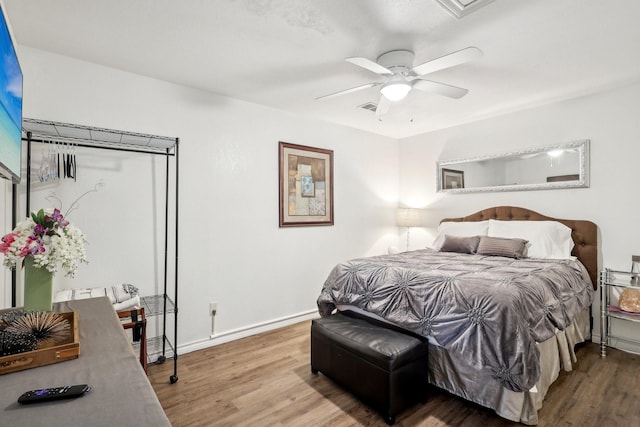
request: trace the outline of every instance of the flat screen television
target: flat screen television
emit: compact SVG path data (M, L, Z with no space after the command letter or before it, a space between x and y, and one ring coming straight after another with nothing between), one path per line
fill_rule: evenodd
M23 76L16 53L15 46L8 22L4 5L0 1L0 58L1 62L0 71L0 177L9 179L16 183L20 183L21 173L22 143L22 104Z

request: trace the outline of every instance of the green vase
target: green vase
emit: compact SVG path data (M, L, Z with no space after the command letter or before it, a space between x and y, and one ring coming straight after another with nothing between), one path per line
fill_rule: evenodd
M33 257L27 256L25 259L24 304L25 310L34 311L51 311L53 298L53 273L49 272L46 268L39 268L34 265Z

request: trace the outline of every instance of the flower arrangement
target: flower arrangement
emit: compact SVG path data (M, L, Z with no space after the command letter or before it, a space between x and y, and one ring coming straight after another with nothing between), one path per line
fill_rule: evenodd
M65 220L59 209L49 210L40 209L37 213L32 213L30 217L19 223L13 231L2 237L0 245L0 252L6 256L3 263L7 268L15 269L19 261L24 262L24 258L28 256L33 257L33 265L38 268L44 268L52 273L57 272L59 263L64 268L67 277L73 277L79 264L87 262L85 252L86 237L80 230Z

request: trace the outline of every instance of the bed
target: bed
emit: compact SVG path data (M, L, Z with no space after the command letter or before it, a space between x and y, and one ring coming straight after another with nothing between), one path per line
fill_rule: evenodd
M353 310L396 325L429 338L429 382L465 399L495 410L497 414L509 420L535 426L538 421L538 412L549 387L558 377L560 370L570 371L577 360L574 350L575 345L590 339L591 329L590 309L597 283L597 226L590 221L554 219L523 208L503 206L483 210L462 218L445 218L440 224L449 226L439 235L441 247L346 261L337 265L326 280L318 300L319 313L324 317L336 310ZM540 246L540 234L530 233L529 228L540 230L549 227L554 242ZM483 232L486 224L491 224L490 232ZM472 231L452 233L456 228ZM476 246L467 251L467 244Z

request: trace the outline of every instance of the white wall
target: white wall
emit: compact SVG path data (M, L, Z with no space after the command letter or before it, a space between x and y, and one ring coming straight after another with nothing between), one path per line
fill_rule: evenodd
M550 216L593 220L600 227L600 267L628 269L631 254L640 254L640 229L637 225L640 200L636 193L636 165L640 156L640 124L635 116L640 106L640 84L536 108L402 140L398 146L396 141L192 89L28 48L19 49L25 76L25 116L118 129L181 137L180 345L188 350L209 344L208 302L219 303L216 330L220 335L313 310L322 282L335 263L346 258L383 253L389 245L404 246L404 233L399 240L393 218L400 186L400 204L427 208L430 228L411 229L411 249L429 244L440 217L465 215L495 205L519 205ZM67 204L101 180L106 184L98 193L87 196L71 219L89 235L91 263L72 281L56 276L56 287L77 287L126 282L137 283L146 293L158 286L160 253L154 236L164 218L155 214L162 188L162 164L145 156L82 153L78 183L60 182L55 190ZM591 188L582 189L443 195L435 193L435 162L491 154L590 138L591 142ZM335 150L335 227L278 229L277 144L279 140ZM34 203L44 203L49 187L34 188ZM10 221L4 208L2 225Z
M11 220L12 186L10 181L4 179L0 179L0 231L0 235L4 235L4 230L9 231L11 228ZM11 273L8 269L0 267L2 271L0 274L0 290L0 307L11 307ZM0 254L0 258L4 261L4 257Z
M21 46L21 62L25 77L25 117L180 137L180 318L179 345L188 350L208 345L210 331L209 302L217 301L216 333L223 334L299 314L314 313L320 289L331 268L342 259L384 253L389 245L398 245L398 233L394 223L398 196L398 146L395 140L296 116L291 114ZM102 180L105 186L84 198L70 219L88 235L90 264L82 267L74 281L56 275L55 288L134 283L146 293L152 293L160 277L161 245L163 215L155 213L163 187L162 162L142 155L84 152L78 154L78 183L63 181L34 187L33 209L40 207L49 191L55 190L67 207L76 197ZM278 140L334 150L334 183L335 225L330 227L278 228Z
M401 187L401 202L423 206L428 208L431 228L411 232L417 246L429 244L440 218L467 215L482 209L499 205L510 205L524 207L552 217L590 220L598 224L600 241L600 268L630 269L632 254L640 254L640 198L638 194L640 155L640 122L637 117L640 106L640 83L605 92L443 130L400 141ZM521 149L575 141L590 138L591 188L446 195L436 193L435 162L439 160L451 160L514 151ZM597 303L593 312L598 313Z

